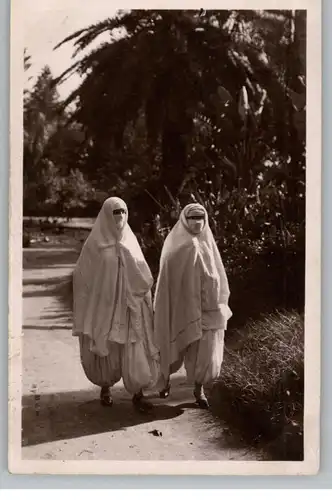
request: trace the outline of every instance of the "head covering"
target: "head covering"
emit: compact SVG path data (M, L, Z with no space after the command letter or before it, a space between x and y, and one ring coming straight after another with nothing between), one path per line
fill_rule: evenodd
M193 342L202 338L202 329L225 329L231 312L228 306L228 301L230 293L226 273L218 249L208 222L208 215L204 207L199 204L190 204L183 209L177 222L165 240L161 255L159 273L154 301L155 317L155 334L158 340L161 356L161 367L164 378L168 377L170 364L176 360L180 352ZM190 214L204 214L205 222L203 229L199 234L191 234L186 218Z
M185 218L186 218L194 216L203 216L205 217L206 212L204 208L204 207L197 203L193 203L188 205L185 207L185 214L184 212Z
M98 248L100 249L113 246L120 242L123 238L129 232L124 230L128 219L128 211L126 203L121 199L117 197L112 197L105 200L94 224L90 234L85 243L83 249L90 248ZM121 208L126 211L125 219L125 223L122 229L117 228L113 212L114 210ZM131 231L128 224L129 231Z
M128 223L128 211L125 202L119 198L111 197L104 202L93 227L83 247L73 273L73 293L74 297L73 330L74 335L82 333L88 335L91 340L91 350L100 355L108 355L108 340L122 343L139 340L140 332L139 310L142 299L150 292L153 281L151 273L137 240ZM120 208L126 209L125 222L122 230L118 228L112 211ZM127 308L131 309L131 327L126 330ZM129 332L126 337L125 331Z

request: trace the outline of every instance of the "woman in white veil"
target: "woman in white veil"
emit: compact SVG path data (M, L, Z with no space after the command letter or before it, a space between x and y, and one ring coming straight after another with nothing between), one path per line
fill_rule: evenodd
M153 338L153 318L151 296L151 290L153 279L138 242L128 223L128 210L124 201L116 197L111 197L104 202L89 236L85 242L73 273L73 335L79 337L81 362L86 375L91 382L101 387L100 400L103 405L111 406L113 402L110 388L122 378L125 388L133 397L133 404L141 411L149 411L153 406L143 398L143 390L155 386L159 375L159 353Z
M203 387L219 377L223 359L224 341L224 333L227 327L227 322L232 314L228 306L228 301L230 293L226 273L215 241L209 225L207 212L202 205L195 203L186 206L182 211L179 219L165 240L162 251L154 304L155 315L154 324L156 339L160 350L162 397L167 397L170 391L170 374L176 372L184 362L188 381L194 384L194 394L197 404L204 409L209 406Z

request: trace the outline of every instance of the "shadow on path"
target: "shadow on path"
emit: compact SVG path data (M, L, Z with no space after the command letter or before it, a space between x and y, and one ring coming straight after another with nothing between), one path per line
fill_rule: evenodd
M141 414L133 406L129 396L123 388L114 392L114 405L110 408L101 406L94 391L82 391L57 393L41 395L40 400L33 394L22 397L22 446L29 446L54 441L123 430L127 428L145 423L175 418L183 413L183 409L163 404L156 405L152 414Z

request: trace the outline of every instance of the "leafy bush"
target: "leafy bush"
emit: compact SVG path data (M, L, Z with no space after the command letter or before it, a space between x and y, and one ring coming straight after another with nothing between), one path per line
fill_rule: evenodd
M221 377L212 389L213 398L217 403L218 411L223 418L229 419L240 428L246 437L258 443L269 443L266 450L279 460L303 460L303 411L304 389L304 318L296 312L280 312L266 316L263 320L249 323L234 336L231 341L232 346L226 347Z

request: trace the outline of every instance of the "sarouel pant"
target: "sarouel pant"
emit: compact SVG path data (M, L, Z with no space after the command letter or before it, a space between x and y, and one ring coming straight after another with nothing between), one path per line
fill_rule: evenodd
M158 363L153 359L149 355L148 349L143 341L125 344L121 344L114 342L109 342L109 355L102 357L90 351L90 338L82 333L79 337L81 360L82 367L87 377L92 383L101 387L111 387L122 378L126 390L131 394L136 394L142 389L147 389L155 385L159 374L158 369Z
M171 366L171 373L174 373L179 370L183 363L185 367L187 375L187 379L189 383L196 383L204 385L209 384L219 377L223 360L224 344L224 336L225 330L219 330L203 330L203 334L201 339L194 342L188 346L185 350L180 353L180 357Z

